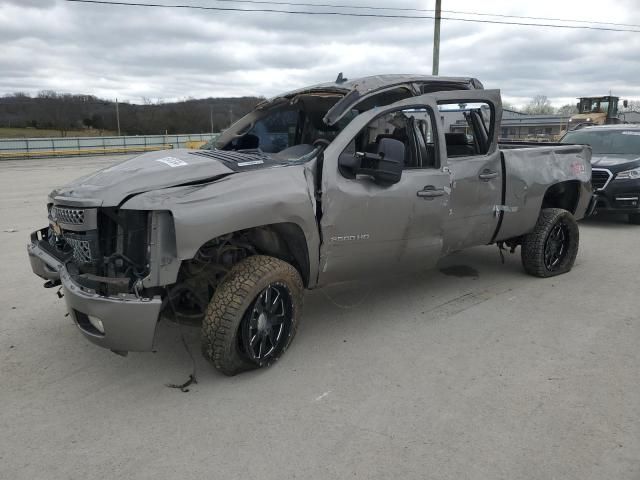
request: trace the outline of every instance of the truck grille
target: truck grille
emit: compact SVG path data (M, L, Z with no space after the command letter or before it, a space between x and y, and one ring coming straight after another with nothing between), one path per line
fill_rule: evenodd
M75 225L80 225L84 224L85 220L85 209L66 208L57 206L53 206L51 209L51 218L55 221L66 224Z
M612 174L609 170L605 169L598 169L594 168L592 171L592 185L594 190L600 190L604 189L612 178Z
M85 266L94 265L99 262L100 258L99 253L97 232L87 232L83 235L66 232L63 236L66 243L71 247L74 263Z
M117 211L117 209L82 208L53 205L49 213L51 224L48 239L49 244L57 253L59 258L64 259L76 274L89 274L99 276L125 278L134 274L141 277L147 268L148 223L149 213L145 211Z
M92 258L93 260L91 249L90 242L83 240L79 240L71 238L67 238L66 241L73 249L73 256L75 261L80 264L85 264L92 263Z

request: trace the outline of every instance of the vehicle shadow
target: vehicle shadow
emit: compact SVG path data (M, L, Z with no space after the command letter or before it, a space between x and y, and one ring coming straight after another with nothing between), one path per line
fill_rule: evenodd
M607 228L637 228L639 226L628 223L628 219L627 215L623 214L602 213L598 213L594 215L580 220L580 225L585 226L593 225L594 226L607 226Z
M427 322L467 309L504 290L509 290L519 279L525 283L529 279L522 270L519 249L514 255L504 252L504 265L495 246L485 246L454 253L442 259L436 268L412 274L392 277L385 275L365 281L343 283L307 292L303 317L296 338L278 366L285 362L290 368L297 368L310 351L329 359L333 350L343 348L343 343L354 342L365 333L376 338L383 338L400 328L406 330L414 322ZM200 382L224 378L200 354L200 326L182 326L162 320L158 329L156 339L157 353L152 360L164 364L166 368L156 366L155 370L176 372L175 361L183 367L185 381L188 376L190 358L181 340L181 332L196 363ZM248 372L233 379L250 378L258 373Z

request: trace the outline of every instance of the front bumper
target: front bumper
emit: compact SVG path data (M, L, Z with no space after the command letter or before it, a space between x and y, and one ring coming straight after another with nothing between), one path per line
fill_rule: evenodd
M162 303L160 296L150 298L138 297L132 294L120 294L116 296L106 297L81 286L73 280L62 262L41 246L40 232L34 232L31 236L31 242L27 248L33 272L44 279L61 282L68 311L75 323L86 338L97 345L116 351L149 351L153 349L154 338ZM104 333L100 332L89 320L89 316L97 318L102 322Z
M622 180L616 180L615 178L607 184L606 188L596 191L597 201L595 210L598 212L623 213L640 213L640 180L636 179Z

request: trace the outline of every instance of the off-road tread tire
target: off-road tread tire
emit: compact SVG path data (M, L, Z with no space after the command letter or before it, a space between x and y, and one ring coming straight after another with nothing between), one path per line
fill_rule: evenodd
M628 223L631 224L636 225L640 225L640 213L634 213L628 215Z
M235 265L218 286L208 306L202 325L201 339L203 356L225 375L232 376L247 370L267 366L275 361L277 357L270 359L269 363L258 364L247 359L238 348L239 327L245 313L260 292L270 283L281 282L287 285L291 294L293 313L292 323L288 339L278 357L284 353L295 336L302 312L304 287L299 272L289 263L270 256L256 255L247 258Z
M556 208L549 208L541 210L534 230L528 234L524 236L521 247L521 258L524 269L529 275L545 278L562 274L571 270L574 264L579 248L579 231L577 223L572 214L567 210ZM570 230L570 240L569 251L562 263L556 270L550 271L546 268L544 260L544 250L545 242L554 225L562 218L566 220Z

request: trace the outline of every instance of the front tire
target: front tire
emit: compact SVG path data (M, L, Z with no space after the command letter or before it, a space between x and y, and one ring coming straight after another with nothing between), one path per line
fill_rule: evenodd
M634 213L628 215L628 222L631 224L636 225L640 225L640 213Z
M234 266L217 288L208 306L202 326L202 350L204 357L225 375L233 376L243 371L268 366L278 359L285 351L294 338L302 311L303 285L298 271L288 263L273 257L257 255L245 259Z
M566 210L555 208L542 209L533 231L524 236L521 249L521 256L523 267L528 274L539 277L551 277L571 271L577 255L579 246L579 231L577 223L572 214Z

